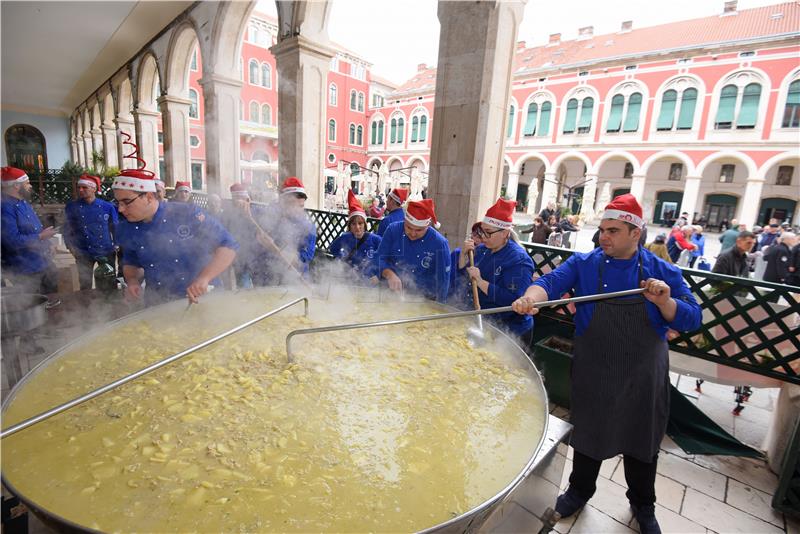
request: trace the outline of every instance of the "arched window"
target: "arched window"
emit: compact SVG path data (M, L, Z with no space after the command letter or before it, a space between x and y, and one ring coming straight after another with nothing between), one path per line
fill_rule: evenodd
M539 107L537 103L531 102L528 106L528 110L527 110L525 126L523 131L523 135L527 137L534 136L536 131L538 117Z
M737 129L751 129L755 128L757 122L759 103L761 91L761 85L757 83L750 83L744 88L741 106L739 112L736 123Z
M397 141L397 120L396 118L392 118L390 124L390 143L396 143Z
M350 109L354 111L357 110L357 106L356 102L357 98L357 93L355 90L351 90L350 95Z
M628 98L628 103L627 110L623 127L623 132L635 132L638 130L642 101L642 94L637 92L632 94Z
M358 95L358 102L357 109L360 113L364 111L365 100L365 96L363 92L359 92Z
M507 129L506 135L509 139L513 134L513 123L515 112L515 108L513 104L509 107L509 113Z
M405 123L403 118L399 118L397 122L397 141L398 143L402 143L404 139L404 125Z
M378 121L378 125L377 144L382 145L384 141L384 122L385 121L381 120Z
M350 124L349 131L349 144L354 145L355 145L356 137L356 128L354 124Z
M337 94L337 88L336 84L331 83L329 87L329 104L332 106L337 106L338 95Z
M335 120L331 119L330 118L328 125L328 141L333 142L337 141L336 140L336 124Z
M267 63L263 63L261 67L262 80L261 81L263 86L267 88L271 88L272 84L271 70L271 66Z
M249 83L255 85L260 85L259 80L259 64L257 60L251 59L249 63Z
M48 170L46 149L44 136L37 128L23 124L15 124L7 129L5 133L6 152L9 165L22 169L28 172L44 172Z
M412 117L411 133L411 137L410 142L414 143L418 141L419 121L419 117L417 116Z
M371 130L370 137L370 144L374 145L377 141L377 122L373 122L371 125L370 130Z
M567 108L563 130L563 133L575 133L577 114L578 104L578 100L572 97L567 104Z
M363 145L363 126L359 125L358 125L356 129L356 143L359 147Z
M677 91L672 89L665 92L662 96L661 108L656 127L660 131L667 131L672 129L674 121L675 110L677 102Z
M254 101L250 102L250 106L249 121L258 123L260 119L260 108L258 103Z
M193 119L199 119L198 94L196 90L189 88L189 98L191 102L189 108L189 117Z
M261 122L266 125L272 125L271 107L267 104L262 104Z
M612 99L610 112L607 123L607 132L619 132L621 128L624 108L625 98L622 94L616 94Z
M694 88L687 88L682 94L679 114L677 126L677 130L691 130L693 126L695 109L696 107L698 91Z
M796 80L789 85L786 103L782 123L782 128L795 128L800 127L800 80Z
M726 85L721 91L715 123L715 129L732 129L734 125L738 129L753 129L757 122L761 88L760 83L750 83L743 88L741 100L737 115L737 104L739 100L740 88L733 84Z
M715 121L715 129L730 129L733 124L735 113L738 89L735 85L727 85L722 89Z
M427 116L424 115L420 117L420 130L419 141L421 142L425 142L427 137Z
M547 136L549 133L550 119L552 104L548 101L543 103L542 102L538 128L537 133L538 136Z

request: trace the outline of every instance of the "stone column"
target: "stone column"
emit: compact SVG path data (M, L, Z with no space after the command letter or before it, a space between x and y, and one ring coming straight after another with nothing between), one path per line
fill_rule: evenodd
M540 206L544 208L551 202L555 203L558 207L560 204L559 199L557 199L558 183L557 173L553 172L546 172L543 181Z
M280 179L293 175L300 177L308 193L307 207L318 208L323 205L323 173L326 142L327 80L331 59L335 53L333 49L299 35L284 38L270 49L275 57L279 79L278 129L280 137L278 162ZM346 136L345 125L340 125L341 131ZM344 101L342 94L339 101Z
M764 182L763 177L749 177L746 182L746 186L742 202L742 207L740 216L738 220L739 224L745 224L748 228L752 228L756 223L761 199L761 195Z
M139 155L146 163L146 169L155 173L156 177L160 178L159 173L158 139L157 134L159 113L154 111L139 109L133 111L134 119L135 123L137 144L139 149Z
M525 4L520 1L495 1L474 2L438 2L440 31L434 114L431 136L431 154L429 194L437 203L437 216L442 222L442 231L453 243L460 242L468 234L471 223L480 219L499 194L504 166L503 156L512 70L518 28Z
M701 182L701 176L687 176L686 179L682 200L679 213L687 212L689 217L689 222L691 222L695 211L697 211L697 203L699 196L699 190Z
M217 194L224 197L228 195L229 187L234 183L239 181L240 167L239 103L241 92L241 80L226 77L207 72L199 82L203 88L205 129L206 181L207 192ZM284 143L283 136L280 137L281 145ZM281 79L281 84L286 83Z
M117 134L116 129L112 126L103 125L101 128L103 144L103 152L107 167L120 167L117 142Z
M190 100L168 95L164 95L158 98L158 103L162 113L163 121L164 147L164 155L166 171L166 176L162 178L168 186L174 186L175 181L182 180L191 180L191 157L189 123L189 116Z
M584 190L580 214L583 218L584 222L592 222L595 217L595 211L594 207L595 203L597 189L598 177L596 174L587 174L586 177L587 182L584 185Z
M83 140L81 136L77 136L73 138L73 144L76 150L76 158L75 162L82 166L85 166L85 146Z
M538 189L539 177L533 177L530 184L528 189L527 202L527 206L526 213L530 215L535 215L538 213L536 209L536 204L538 199L539 193Z
M508 180L506 188L506 197L512 201L516 200L518 188L519 180L519 173L508 171Z
M117 150L120 162L120 169L137 168L137 161L132 158L124 158L133 151L132 147L123 144L124 139L124 135L117 135ZM121 117L117 117L115 120L118 132L124 132L131 136L130 142L137 143L137 140L134 121L130 119Z
M93 148L92 143L92 138L91 134L87 132L82 135L82 144L84 148L84 167L92 167L92 152Z
M646 179L646 175L633 175L631 183L630 192L639 202L641 204L643 203L643 199Z
M80 163L80 157L79 144L76 138L72 137L70 140L72 160L75 163Z

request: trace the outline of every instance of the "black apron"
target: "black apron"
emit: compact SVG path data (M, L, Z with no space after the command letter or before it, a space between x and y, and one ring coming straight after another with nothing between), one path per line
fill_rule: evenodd
M582 335L575 338L572 371L570 420L574 427L571 443L576 450L597 460L603 460L624 453L648 464L657 453L666 430L669 408L668 343L650 324L644 297L638 294L633 297L598 301L588 328ZM605 261L601 261L597 293L603 293L603 272ZM643 279L641 251L639 257L639 281Z

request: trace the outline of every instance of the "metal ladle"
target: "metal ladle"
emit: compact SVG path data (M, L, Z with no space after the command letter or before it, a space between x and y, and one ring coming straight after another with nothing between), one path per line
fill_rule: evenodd
M448 319L503 313L513 311L512 305L504 307L438 314L391 320L362 323L354 323L295 330L287 334L286 343L287 360L291 364L294 360L290 344L294 336L334 331L347 330L404 324L418 322ZM645 288L638 288L628 290L547 301L537 302L533 307L540 308L575 303L594 301L636 295L645 292ZM477 345L487 342L483 333L478 333L476 329L472 328L467 333L471 341Z

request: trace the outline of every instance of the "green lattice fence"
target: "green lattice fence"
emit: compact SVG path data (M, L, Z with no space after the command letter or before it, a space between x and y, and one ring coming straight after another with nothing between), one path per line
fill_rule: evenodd
M338 236L347 231L346 227L347 221L347 214L320 210L307 209L306 211L311 219L316 224L317 230L317 240L316 244L317 250L323 251L327 251L330 245ZM367 218L367 226L369 231L375 231L380 221L379 219Z

